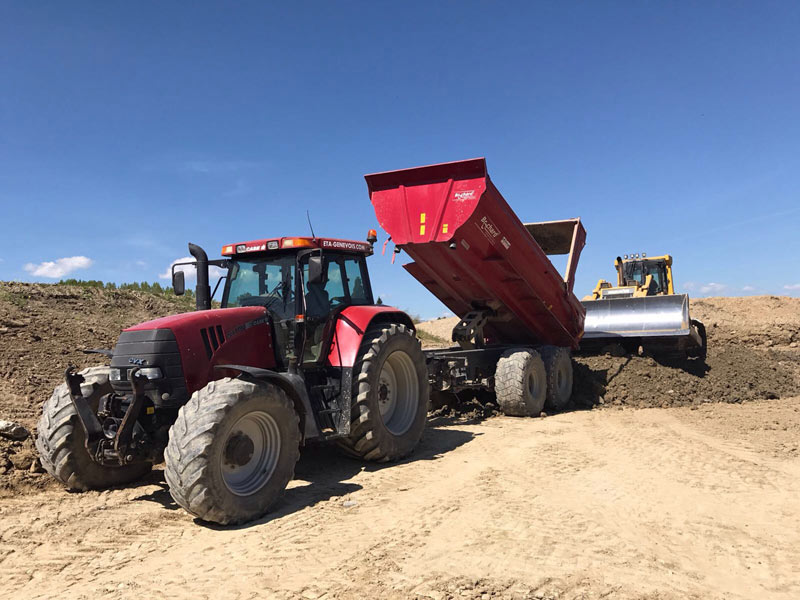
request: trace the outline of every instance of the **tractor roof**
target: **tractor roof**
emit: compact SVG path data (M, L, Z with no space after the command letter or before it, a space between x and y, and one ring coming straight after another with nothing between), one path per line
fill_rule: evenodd
M373 248L368 242L316 237L280 237L255 240L223 246L221 253L224 256L234 256L261 252L281 250L291 250L301 248L316 248L366 254L370 254Z

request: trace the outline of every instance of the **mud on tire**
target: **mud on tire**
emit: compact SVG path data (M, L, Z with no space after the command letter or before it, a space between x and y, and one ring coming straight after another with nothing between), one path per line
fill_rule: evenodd
M280 496L288 483L293 478L295 465L299 457L300 432L298 416L292 403L283 391L272 385L240 379L227 378L211 382L204 388L194 393L187 404L182 407L171 429L165 456L165 475L171 495L178 505L202 520L226 525L241 523L255 519L266 513Z
M371 328L366 332L354 367L353 400L350 437L337 441L340 448L348 455L363 459L384 462L401 458L411 453L419 441L426 425L429 395L429 388L427 370L420 343L412 331L402 324L393 323Z
M38 424L35 444L43 467L51 475L71 490L84 491L91 489L102 489L135 481L150 472L152 463L138 463L116 467L102 465L94 461L87 451L85 445L85 433L73 404L66 383L56 387L50 398L43 403L42 415ZM95 366L80 371L86 380L81 386L82 394L89 399L90 406L96 411L99 399L112 391L108 378L109 366Z
M539 416L544 407L546 398L546 372L542 359L536 350L519 348L506 351L498 361L495 374L495 392L498 405L504 414L510 416Z

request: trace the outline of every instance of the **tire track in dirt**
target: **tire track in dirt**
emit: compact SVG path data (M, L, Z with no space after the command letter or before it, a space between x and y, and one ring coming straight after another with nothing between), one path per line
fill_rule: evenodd
M474 424L443 423L428 430L417 454L403 462L387 466L365 465L320 448L305 451L289 489L274 513L251 525L235 528L205 527L174 507L157 472L141 487L84 494L53 492L0 500L0 588L25 598L131 598L376 597L389 598L506 595L511 598L546 597L684 598L713 596L794 598L800 595L796 566L800 561L798 463L743 447L727 434L713 436L676 418L672 411L589 411L533 420L501 417Z

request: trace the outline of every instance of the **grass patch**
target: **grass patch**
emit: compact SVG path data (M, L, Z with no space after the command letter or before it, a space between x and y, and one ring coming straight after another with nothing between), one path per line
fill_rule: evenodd
M25 295L18 292L9 291L0 291L0 300L4 301L13 305L19 308L24 308L27 304L28 299Z
M432 344L443 345L448 345L450 341L420 329L417 329L416 332L417 337L421 340Z

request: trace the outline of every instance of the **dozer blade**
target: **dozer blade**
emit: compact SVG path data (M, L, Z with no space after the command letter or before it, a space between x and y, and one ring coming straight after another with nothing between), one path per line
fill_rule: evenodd
M688 295L653 296L629 298L608 299L583 302L586 312L583 340L588 343L583 345L640 340L644 344L671 347L675 349L686 350L705 347L705 332L701 322L690 320Z

